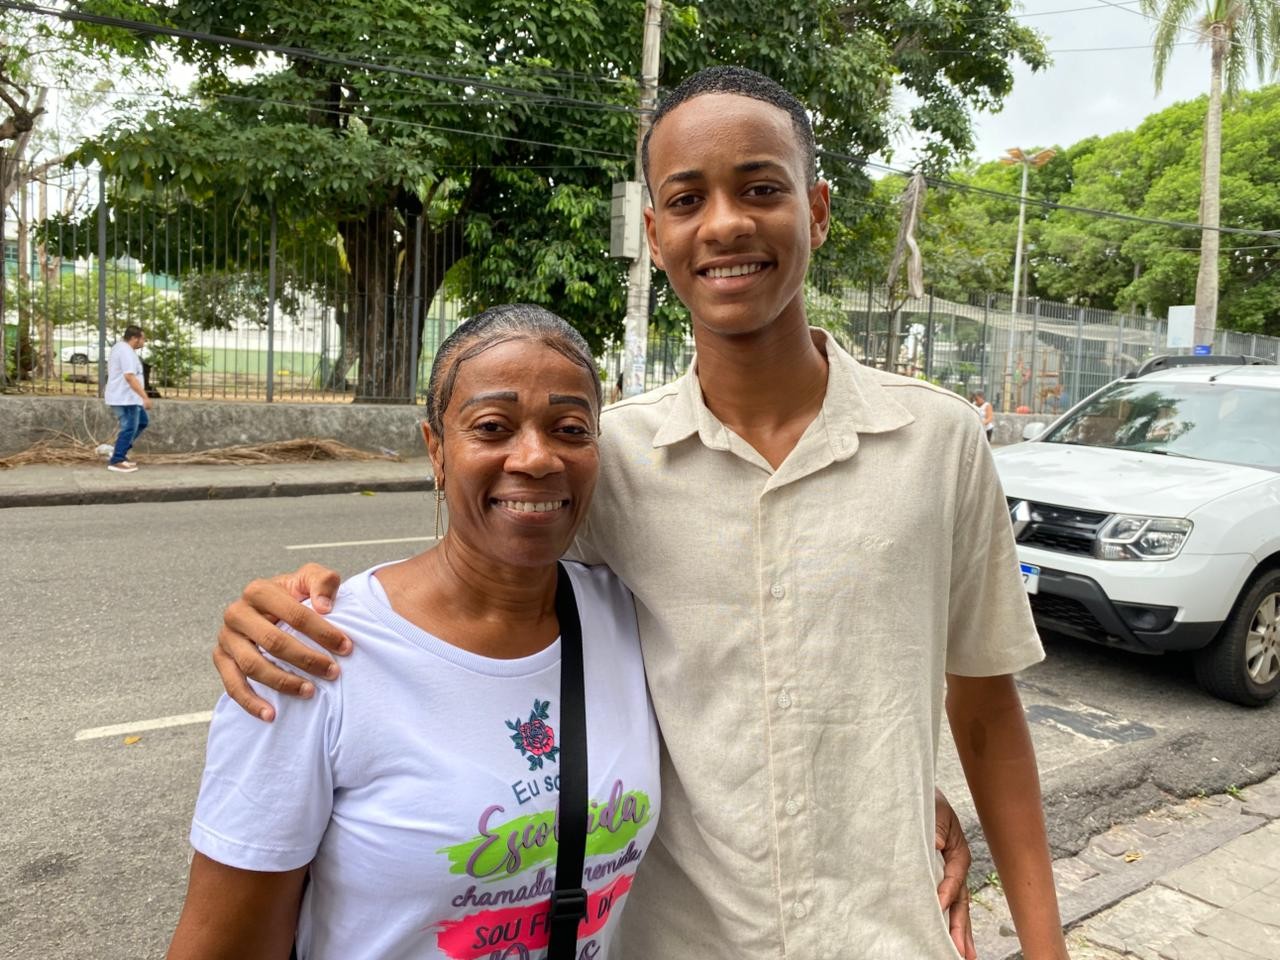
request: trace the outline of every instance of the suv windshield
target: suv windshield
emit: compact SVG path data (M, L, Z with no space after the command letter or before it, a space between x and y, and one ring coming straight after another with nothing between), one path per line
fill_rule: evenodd
M1044 437L1044 441L1112 448L1241 464L1280 470L1280 390L1220 384L1128 381L1115 384L1090 400Z

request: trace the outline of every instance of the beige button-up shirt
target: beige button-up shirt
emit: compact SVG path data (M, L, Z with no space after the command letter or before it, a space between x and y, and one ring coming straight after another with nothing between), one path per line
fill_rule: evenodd
M934 764L943 710L945 674L996 675L1019 671L1043 657L1023 591L1007 510L979 420L966 400L930 385L864 368L816 331L830 362L823 409L777 471L707 409L695 375L607 410L603 416L601 480L577 549L588 562L607 562L635 593L645 666L662 737L663 814L624 916L625 960L743 960L747 958L949 960L956 957L935 897Z

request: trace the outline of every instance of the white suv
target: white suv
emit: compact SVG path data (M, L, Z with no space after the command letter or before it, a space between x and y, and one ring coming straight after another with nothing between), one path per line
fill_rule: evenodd
M1263 705L1280 691L1280 367L1224 357L1160 357L1088 397L1028 442L996 451L996 462L1009 502L1025 584L1040 628L1144 653L1195 651L1195 673L1202 687L1220 698L1251 706Z

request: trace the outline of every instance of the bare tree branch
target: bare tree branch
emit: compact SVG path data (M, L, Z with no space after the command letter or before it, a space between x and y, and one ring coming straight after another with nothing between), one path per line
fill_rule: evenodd
M34 127L36 119L46 110L43 106L43 95L38 99L37 104L33 109L27 109L25 105L15 101L0 85L0 99L4 100L12 112L12 116L0 123L0 141L9 140L16 140L20 135L30 132ZM12 88L22 91L19 87L11 81L5 80Z

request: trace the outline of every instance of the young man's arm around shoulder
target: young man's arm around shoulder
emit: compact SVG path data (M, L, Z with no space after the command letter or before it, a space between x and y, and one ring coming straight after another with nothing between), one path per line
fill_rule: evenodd
M959 758L1009 904L1025 960L1069 960L1059 912L1044 819L1034 750L1013 676L970 677L948 674L947 711Z

